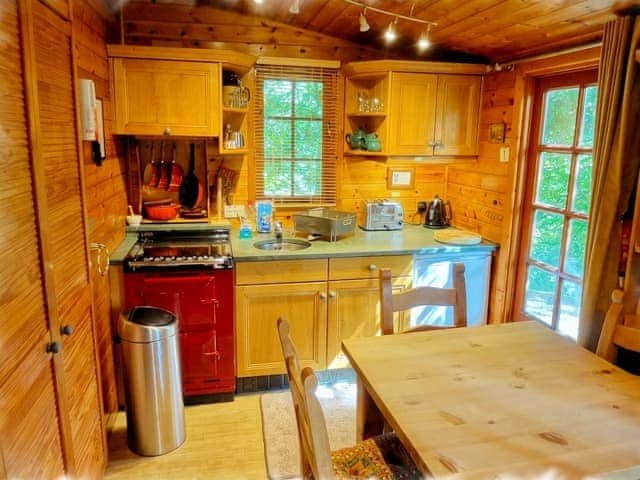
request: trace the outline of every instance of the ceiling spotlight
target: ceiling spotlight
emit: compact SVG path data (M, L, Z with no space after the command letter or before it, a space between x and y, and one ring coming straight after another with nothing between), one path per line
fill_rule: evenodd
M419 38L417 42L417 47L420 52L424 51L430 47L431 43L429 38L429 34L428 29L427 31L422 33Z
M360 13L359 18L359 31L362 32L366 32L370 30L370 26L367 21L365 14L366 14L366 8Z
M384 33L384 37L387 42L390 43L394 41L396 39L397 35L396 31L397 17L392 21L390 22L387 28Z
M293 0L290 7L288 11L293 14L299 14L300 12L300 0Z

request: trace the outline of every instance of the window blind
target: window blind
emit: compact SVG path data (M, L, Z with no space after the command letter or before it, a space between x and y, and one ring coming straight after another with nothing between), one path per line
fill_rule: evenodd
M276 205L301 206L336 205L337 123L338 69L316 66L268 65L256 65L256 89L254 102L255 188L256 200L272 200Z

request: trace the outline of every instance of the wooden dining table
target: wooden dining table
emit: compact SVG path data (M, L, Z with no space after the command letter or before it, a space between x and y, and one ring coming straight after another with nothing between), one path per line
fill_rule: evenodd
M357 432L361 439L380 433L384 424L395 431L421 471L436 478L544 478L553 479L612 478L640 478L640 378L626 372L537 322L519 322L504 324L343 340L343 348L358 376Z

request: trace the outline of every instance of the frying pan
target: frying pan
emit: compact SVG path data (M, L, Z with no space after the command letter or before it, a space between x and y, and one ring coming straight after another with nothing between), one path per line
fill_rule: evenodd
M180 202L185 208L190 209L196 206L198 202L198 196L202 202L202 191L203 189L197 177L194 172L195 166L195 144L191 143L190 146L189 170L187 174L184 178L180 187L179 196Z
M172 161L167 165L167 169L169 177L168 191L174 192L179 191L183 180L184 174L182 167L176 162L176 145L174 142L173 147Z
M152 141L150 149L150 161L146 165L144 169L143 176L143 185L154 186L157 184L157 169L154 160L153 156L154 152L154 144ZM156 183L152 183L153 180Z
M165 143L163 140L161 143L161 152L159 166L158 164L159 179L157 184L157 188L162 189L168 189L169 184L169 180L167 166L165 160Z

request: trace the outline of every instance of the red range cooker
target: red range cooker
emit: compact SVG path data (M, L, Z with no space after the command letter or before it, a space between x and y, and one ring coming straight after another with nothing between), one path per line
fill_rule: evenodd
M233 264L228 229L211 229L202 231L166 231L140 232L138 241L124 260L125 302L127 308L144 305L164 308L171 311L177 316L180 342L183 389L185 400L204 401L208 395L217 400L231 400L235 391L235 360L233 302Z

